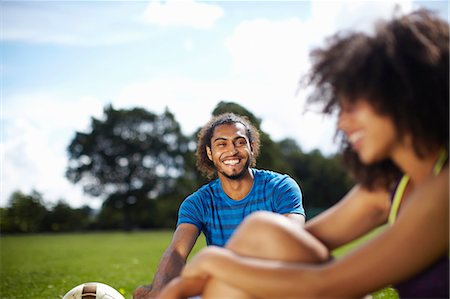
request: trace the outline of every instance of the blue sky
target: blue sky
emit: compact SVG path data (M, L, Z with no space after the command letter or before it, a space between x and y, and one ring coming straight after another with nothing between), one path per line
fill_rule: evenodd
M104 105L111 103L117 108L142 107L159 114L167 107L174 113L186 134L191 134L208 120L213 109L221 99L241 104L263 120L262 127L273 139L294 138L305 151L317 148L327 154L335 152L336 148L332 141L335 120L304 109L305 90L297 93L297 82L309 67L308 54L310 49L323 43L325 37L337 31L350 29L370 31L374 20L392 15L394 1L187 1L4 1L0 2L2 24L1 47L1 181L0 206L5 206L11 193L16 190L27 192L36 189L51 203L63 198L74 206L88 204L98 208L100 200L86 197L79 187L71 184L63 177L67 163L66 148L76 131L87 131L91 117L101 117ZM397 5L405 12L417 7L427 7L437 10L441 16L448 19L448 3L444 1L411 2L403 1Z

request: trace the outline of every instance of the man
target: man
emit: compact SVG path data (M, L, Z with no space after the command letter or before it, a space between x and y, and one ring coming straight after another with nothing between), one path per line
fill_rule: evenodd
M254 169L260 146L259 133L255 127L245 118L231 113L226 113L212 118L201 130L198 135L198 144L196 153L197 163L197 168L210 179L217 175L218 178L205 185L185 199L180 208L177 226L170 244L162 256L153 281L151 285L138 287L134 294L134 299L155 298L163 287L171 280L179 275L201 231L206 237L207 245L224 246L236 228L244 218L253 212L261 210L270 211L285 215L301 227L305 221L305 214L302 205L302 196L300 188L291 177L270 171Z

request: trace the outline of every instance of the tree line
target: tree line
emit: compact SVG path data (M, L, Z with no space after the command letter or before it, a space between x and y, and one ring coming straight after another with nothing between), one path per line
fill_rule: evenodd
M207 182L206 178L202 177L195 167L196 136L198 131L190 136L185 136L173 114L167 109L159 115L142 108L116 109L111 105L104 107L104 116L100 119L92 118L90 128L85 132L75 132L74 136L67 148L69 158L66 176L69 181L82 186L85 193L103 200L100 210L94 210L87 206L80 208L73 208L62 199L51 207L46 204L42 194L36 191L27 194L17 191L10 196L7 207L0 209L0 228L3 233L56 232L96 230L124 230L166 228L172 228L176 225L178 207L185 197ZM342 167L338 155L325 156L318 150L304 152L295 140L289 138L279 141L273 141L269 135L260 128L262 120L237 103L221 101L213 110L212 115L230 112L246 116L261 132L261 151L256 167L288 174L298 182L302 190L307 217L311 218L321 211L336 203L351 187L352 181Z

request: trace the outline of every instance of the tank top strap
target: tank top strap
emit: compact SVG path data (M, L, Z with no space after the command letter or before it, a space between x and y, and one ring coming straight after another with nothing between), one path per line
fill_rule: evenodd
M433 168L433 175L438 175L444 166L448 161L448 152L445 150L441 150L439 157L435 164Z
M390 212L388 218L388 224L392 225L395 222L401 202L404 196L405 191L409 181L409 176L403 175L400 181L395 190L392 198L392 202ZM438 159L435 164L433 168L433 175L438 175L448 160L448 152L445 150L441 150Z
M388 222L391 226L395 221L397 216L401 201L402 201L404 193L406 189L406 187L409 181L409 176L405 175L404 174L394 192L394 195L392 200L391 207L388 219Z

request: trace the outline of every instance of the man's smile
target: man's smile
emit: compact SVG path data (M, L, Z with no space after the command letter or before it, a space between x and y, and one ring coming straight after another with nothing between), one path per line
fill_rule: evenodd
M240 159L226 159L228 160L224 160L223 163L226 165L236 165L240 163Z

